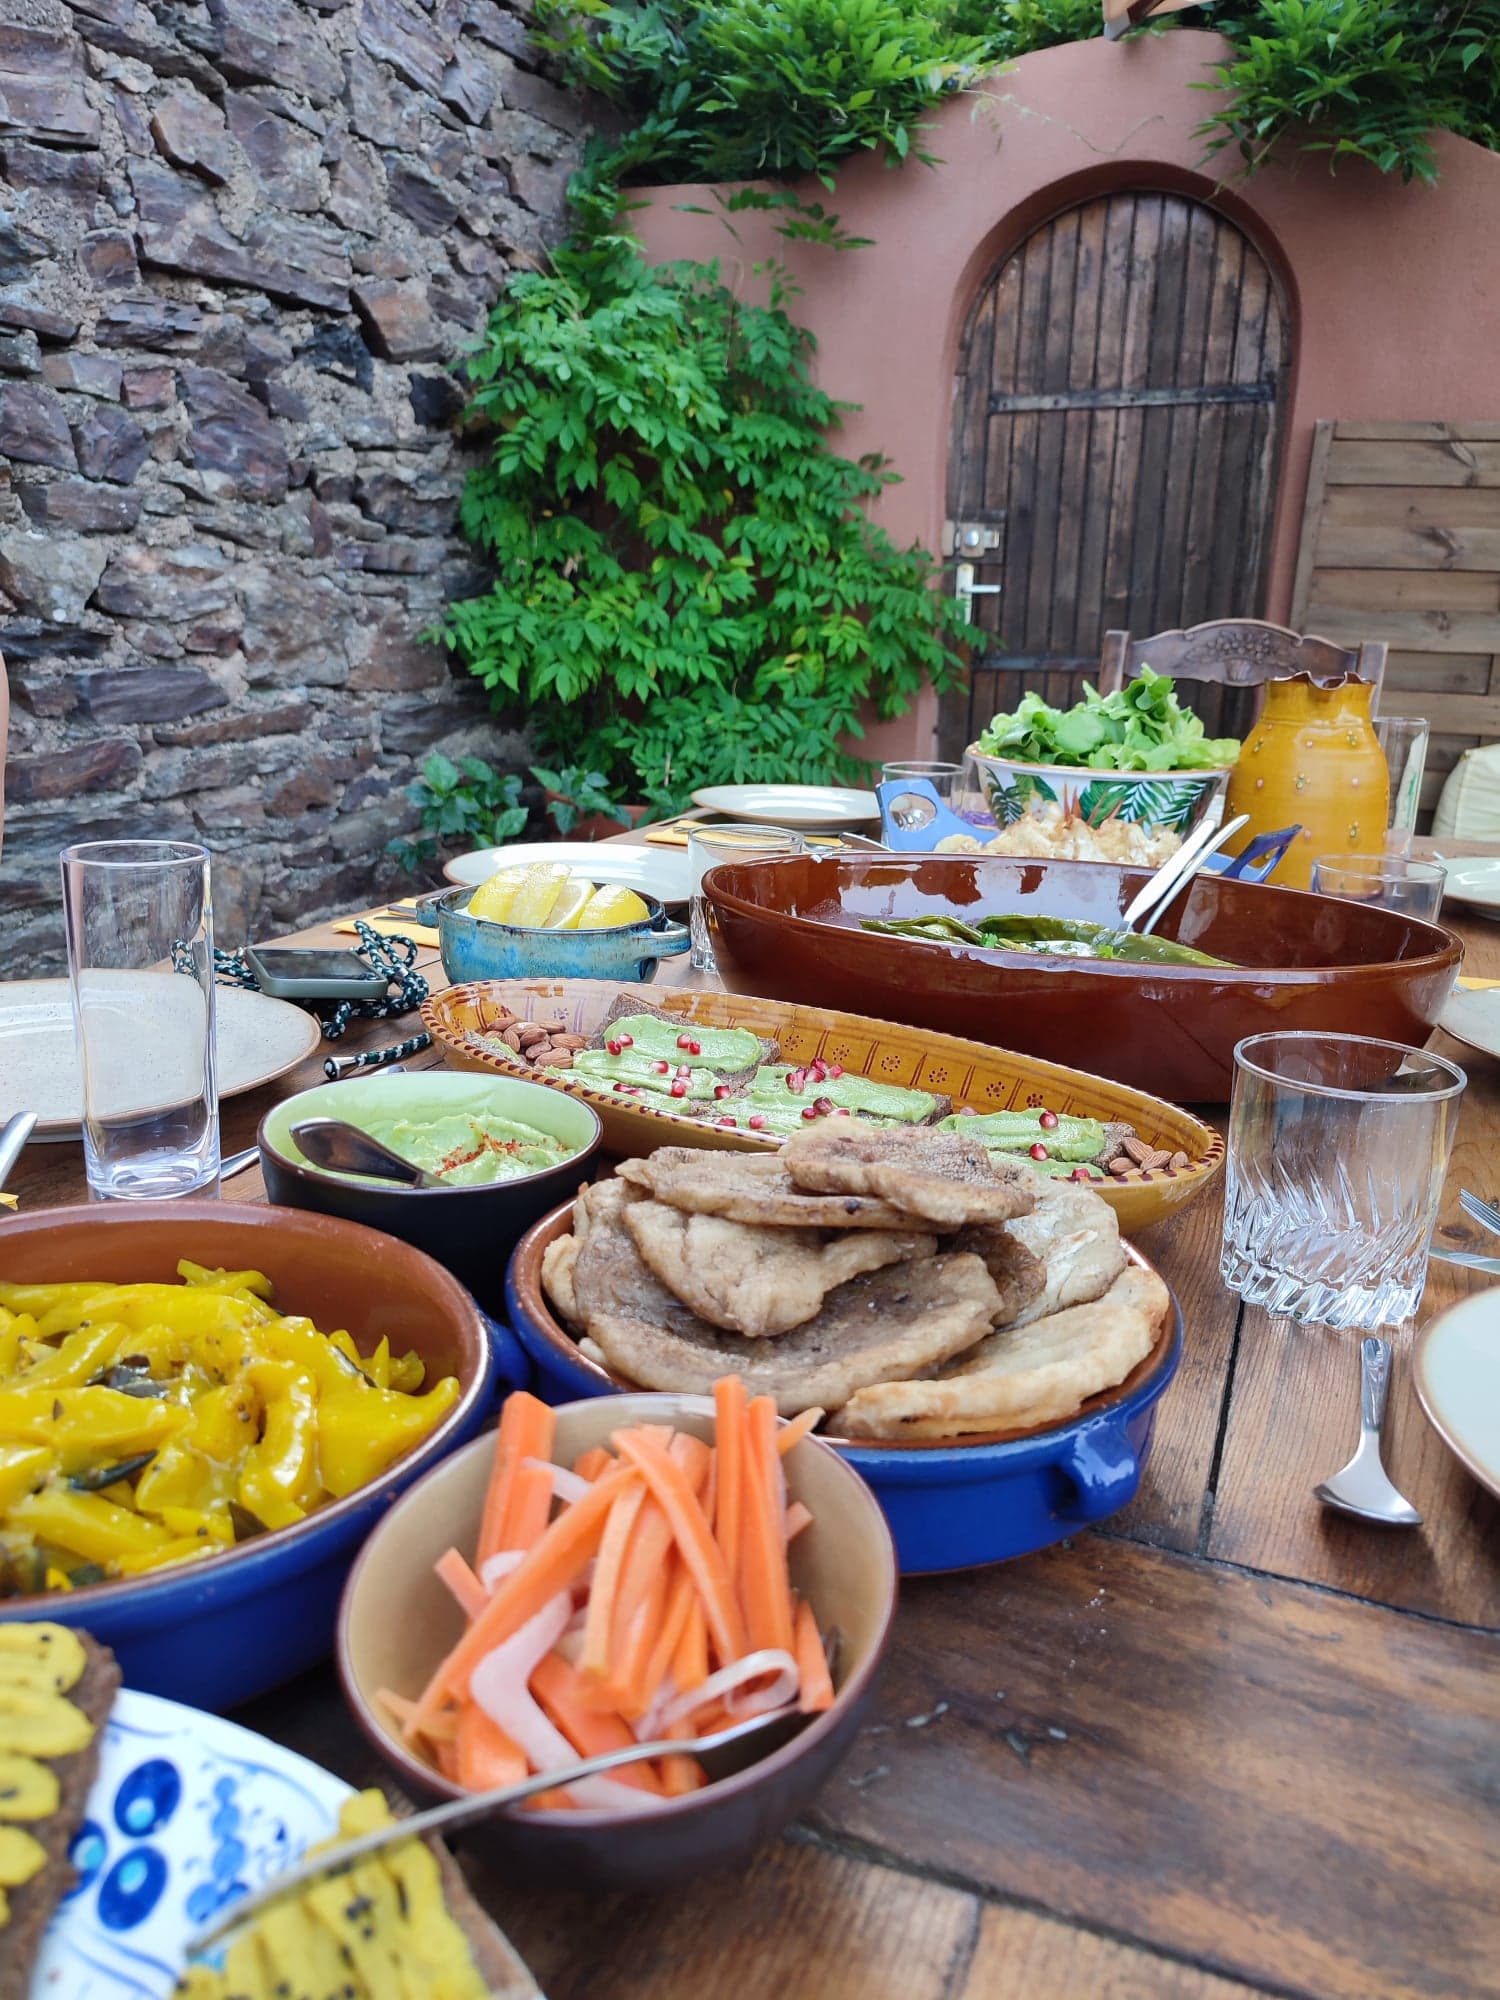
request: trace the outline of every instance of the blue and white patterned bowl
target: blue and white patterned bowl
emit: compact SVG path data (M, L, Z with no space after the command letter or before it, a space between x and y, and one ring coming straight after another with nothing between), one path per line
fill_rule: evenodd
M1231 767L1151 773L1085 769L1025 763L981 752L975 744L966 753L977 769L979 788L996 828L1002 830L1018 821L1032 805L1055 802L1067 813L1096 825L1111 817L1152 830L1168 830L1184 837L1199 822L1223 786Z
M229 1721L153 1696L128 1690L120 1692L106 1726L100 1767L70 1854L80 1880L53 1916L33 1978L30 2000L166 2000L182 1971L186 1940L227 1906L260 1888L333 1832L350 1787L311 1762Z

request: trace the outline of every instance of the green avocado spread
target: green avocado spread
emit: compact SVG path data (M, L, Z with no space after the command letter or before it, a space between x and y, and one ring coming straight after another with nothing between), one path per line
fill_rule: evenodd
M481 1185L505 1180L560 1163L578 1150L567 1142L518 1122L483 1114L455 1113L429 1118L375 1118L361 1121L361 1128L396 1154L453 1185Z

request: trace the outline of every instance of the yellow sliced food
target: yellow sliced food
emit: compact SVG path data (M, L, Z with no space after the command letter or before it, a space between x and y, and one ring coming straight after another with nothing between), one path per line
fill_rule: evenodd
M61 1695L14 1685L0 1684L0 1750L26 1754L45 1759L73 1754L82 1749L93 1739L94 1726L87 1715Z
M647 904L631 889L609 884L598 889L583 909L577 928L614 927L648 920L650 913Z
M60 1810L61 1788L56 1774L49 1766L30 1757L13 1752L0 1752L0 1821L28 1821L45 1819Z
M59 1464L58 1453L42 1445L12 1444L0 1443L0 1516L15 1501L40 1487Z
M490 921L504 922L509 920L510 911L517 892L527 872L523 867L499 870L477 889L467 906L468 914Z
M519 885L507 921L514 926L526 928L544 927L553 905L570 879L571 871L563 863L541 863L527 870L524 881Z
M45 1848L30 1834L17 1826L0 1826L0 1887L18 1887L33 1878L46 1864L47 1856Z
M75 1631L54 1622L14 1622L0 1625L0 1686L19 1685L60 1694L79 1683L87 1666L87 1654Z
M583 911L595 893L595 885L581 878L571 877L560 891L545 920L545 928L557 930L577 928Z

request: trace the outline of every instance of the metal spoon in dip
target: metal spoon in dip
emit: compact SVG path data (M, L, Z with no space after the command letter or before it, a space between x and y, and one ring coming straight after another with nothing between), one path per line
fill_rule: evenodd
M442 1188L445 1182L389 1149L363 1130L343 1120L316 1117L290 1127L290 1137L311 1164L325 1171L380 1179L419 1189Z

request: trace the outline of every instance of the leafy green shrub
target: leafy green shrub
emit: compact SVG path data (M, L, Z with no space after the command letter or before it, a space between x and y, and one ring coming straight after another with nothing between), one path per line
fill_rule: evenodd
M566 836L584 818L599 814L613 819L622 826L628 826L629 818L620 808L603 773L569 765L554 771L532 766L532 775L548 794L546 809L559 834Z
M411 872L431 861L438 845L496 846L513 839L524 830L530 814L520 802L521 778L514 773L502 776L480 758L466 755L458 766L436 751L425 760L421 777L407 788L408 799L417 806L427 838L414 842L399 837L388 842L388 850Z
M504 707L526 714L544 751L574 756L618 795L674 810L696 784L857 775L839 739L858 735L865 701L884 717L902 712L929 677L942 685L954 667L952 603L933 591L934 565L921 550L900 551L860 510L892 476L880 461L841 458L826 442L843 409L808 380L812 338L775 301L763 308L737 301L709 265L648 266L629 238L559 256L554 273L513 280L468 368L476 411L495 428L488 459L471 474L461 507L465 533L494 559L496 579L487 594L452 606L440 634Z

